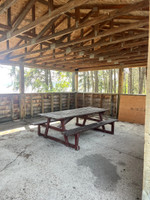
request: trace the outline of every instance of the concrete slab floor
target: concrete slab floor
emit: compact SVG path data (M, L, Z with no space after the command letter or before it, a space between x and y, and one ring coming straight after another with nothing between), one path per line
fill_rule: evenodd
M115 126L115 136L94 131L90 131L83 133L80 137L80 151L76 151L63 145L47 139L37 136L37 128L28 126L28 122L11 122L0 125L0 129L1 133L0 138L0 200L134 200L141 199L143 160L144 136L144 126L129 123L117 122ZM7 132L8 134L2 135L2 131L17 128L11 133ZM74 122L69 122L68 128L73 126ZM75 141L72 136L69 141ZM62 137L59 133L58 137ZM56 132L52 131L54 135Z

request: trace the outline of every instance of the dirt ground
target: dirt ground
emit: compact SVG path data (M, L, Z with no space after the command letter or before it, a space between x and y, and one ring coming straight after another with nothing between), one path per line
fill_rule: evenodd
M63 145L44 138L37 135L37 127L31 126L29 124L31 120L26 121L12 122L0 124L0 200L134 200L141 199L143 160L144 138L144 126L140 125L120 122L116 122L115 127L115 135L103 134L105 133L94 131L88 131L82 134L79 141L80 145L80 150L76 151ZM68 124L68 128L74 126L74 120ZM70 137L70 141L73 141L74 137ZM63 137L58 133L58 138ZM57 134L54 130L52 134ZM31 119L35 121L37 119Z

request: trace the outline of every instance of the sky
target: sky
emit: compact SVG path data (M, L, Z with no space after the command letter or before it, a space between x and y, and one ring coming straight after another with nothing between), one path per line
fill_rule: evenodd
M9 71L11 68L10 66L2 65L0 65L0 91L1 95L3 93L13 93L13 91L12 87L7 87L10 85L11 85L12 80L10 76L9 75Z

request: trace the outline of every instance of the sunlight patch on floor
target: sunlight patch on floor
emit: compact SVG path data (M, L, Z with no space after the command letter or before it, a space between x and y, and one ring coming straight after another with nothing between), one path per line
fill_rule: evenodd
M21 131L25 131L26 130L25 127L20 127L18 128L12 129L10 130L2 131L1 130L0 135L3 135L15 133Z

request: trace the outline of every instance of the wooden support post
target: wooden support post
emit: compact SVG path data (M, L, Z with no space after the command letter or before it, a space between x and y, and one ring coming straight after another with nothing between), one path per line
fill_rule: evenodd
M31 117L33 117L33 95L31 93L31 100L30 98L31 106Z
M53 94L51 94L51 112L55 111L54 110L53 98Z
M19 87L21 95L22 94L24 94L24 67L22 64L20 67L19 79L20 83Z
M78 101L77 103L78 99L78 93L75 93L75 108L78 108Z
M13 95L11 95L11 115L12 121L14 117L14 114L13 109L14 109L13 106L14 108L13 101Z
M93 92L91 95L91 106L93 106Z
M22 64L20 67L19 79L20 83L19 87L20 91L20 117L22 120L25 116L25 104L24 89L24 67Z
M118 93L117 106L117 114L116 118L118 118L119 113L120 99L120 95L123 94L123 82L124 70L125 69L121 68L119 70L119 82Z
M85 93L83 93L83 108L85 105Z
M70 92L68 95L67 105L67 109L70 109Z
M62 109L62 94L60 94L60 112Z
M42 113L44 113L44 95L43 93L41 97L42 99L42 104L41 102L42 108Z
M103 94L101 94L100 97L100 108L104 107L103 106Z
M146 100L146 107L145 124L145 137L144 154L144 164L143 181L143 187L142 196L142 200L150 200L150 8L149 11L149 40L148 57L147 74L147 81L146 85L147 89ZM149 9L150 7L150 2L149 4Z

